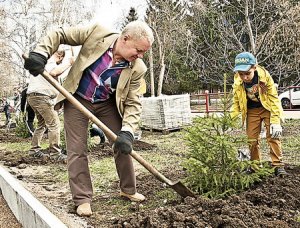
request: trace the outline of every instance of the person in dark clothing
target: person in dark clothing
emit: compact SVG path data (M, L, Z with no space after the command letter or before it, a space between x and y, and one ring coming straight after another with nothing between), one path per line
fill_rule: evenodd
M35 114L33 110L29 104L27 102L27 88L29 87L26 87L26 88L22 90L21 95L21 109L22 113L25 113L24 118L24 120L25 122L30 135L31 136L32 136L34 131L34 127L33 123L34 123Z
M7 99L8 98L3 98L3 104L4 102L3 110L5 114L6 118L5 126L6 125L10 122L11 117L10 110L10 105Z
M89 131L90 131L90 136L92 137L99 136L100 140L100 144L103 144L105 141L105 136L103 132L96 124L92 124Z

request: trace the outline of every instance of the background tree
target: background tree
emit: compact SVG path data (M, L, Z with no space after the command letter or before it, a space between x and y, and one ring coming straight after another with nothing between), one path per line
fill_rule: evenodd
M59 26L72 26L89 21L93 15L93 8L87 6L82 2L78 0L53 0L46 2L39 0L19 0L15 1L5 1L1 2L1 11L0 15L1 19L1 31L0 39L2 47L2 51L5 51L5 58L1 58L1 64L5 61L9 67L2 68L4 69L10 69L10 83L13 84L9 90L16 87L24 86L29 75L29 73L23 68L23 60L21 56L23 53L27 53L34 48L39 39L44 36L46 32Z
M182 58L176 56L180 51L185 49L185 44L187 29L185 23L185 19L189 12L191 5L186 1L180 1L148 0L147 21L152 28L154 32L155 38L155 42L152 47L153 53L153 60L157 60L153 64L154 71L156 75L154 77L157 83L157 96L161 96L163 89L163 83L170 85L170 88L175 84L173 79L176 81L176 76L170 74L171 70L174 66L172 59Z
M138 16L135 8L134 7L130 7L129 13L127 17L126 18L127 25L130 21L131 22L137 20L138 20Z
M299 58L299 44L300 40L296 38L296 34L299 29L299 14L295 13L295 9L299 13L299 4L291 1L275 0L261 1L263 0L250 0L242 1L236 0L228 1L217 0L213 1L198 1L193 8L194 15L189 18L193 41L190 47L189 63L189 67L197 72L199 83L209 85L217 86L221 84L224 73L232 74L234 58L237 53L243 51L248 51L252 52L257 56L259 63L268 69L276 82L284 85L282 74L286 75L285 80L290 84L296 83L299 76L300 63Z
M232 70L235 55L242 51L251 51L257 56L259 63L268 69L279 86L294 85L299 85L300 54L299 50L300 46L299 32L300 18L300 3L296 0L247 0L243 1L237 0L195 0L191 1L183 0L147 0L148 8L145 18L153 29L156 38L151 50L146 54L145 59L150 69L146 79L151 83L151 95L170 94L176 94L186 92L195 92L201 89L208 89L222 86L223 73L233 74ZM11 69L6 71L16 82L9 81L17 86L24 84L29 74L24 69L21 54L33 49L38 41L46 31L61 26L65 27L84 23L89 21L94 16L96 7L101 7L98 1L92 1L88 4L79 0L50 0L46 2L39 0L18 0L14 1L2 0L0 4L0 21L1 65L4 69ZM137 12L131 8L125 22L136 18ZM229 78L228 83L232 83Z
M50 0L50 10L52 15L49 19L52 21L50 24L55 27L56 26L75 26L77 25L87 23L85 22L90 21L93 16L94 12L93 11L93 5L90 5L86 4L86 2L78 0Z

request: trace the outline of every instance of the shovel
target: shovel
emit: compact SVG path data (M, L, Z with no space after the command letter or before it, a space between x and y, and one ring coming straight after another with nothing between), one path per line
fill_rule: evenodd
M87 117L101 129L110 140L114 142L118 136L113 132L95 116L87 109L76 99L63 87L45 70L40 74L52 85L70 102ZM174 190L181 196L184 198L189 196L192 197L196 197L195 194L182 183L179 181L173 182L167 178L153 167L153 166L143 159L139 154L132 150L130 155L144 167L159 180L164 183L165 183ZM25 59L29 58L23 54L22 57Z

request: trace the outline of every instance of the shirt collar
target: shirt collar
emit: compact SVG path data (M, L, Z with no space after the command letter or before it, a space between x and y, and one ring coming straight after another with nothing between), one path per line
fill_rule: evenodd
M132 63L126 60L124 60L116 62L115 66L124 67L131 67L132 65ZM112 60L113 58L113 52L112 52L114 45L116 42L118 38L110 45L110 46L107 51L107 52L111 58Z

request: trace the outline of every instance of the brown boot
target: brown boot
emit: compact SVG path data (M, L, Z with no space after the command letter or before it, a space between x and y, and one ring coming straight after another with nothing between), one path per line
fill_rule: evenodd
M92 215L92 211L91 208L90 203L84 203L80 205L77 208L76 213L80 216L86 216L88 217Z

